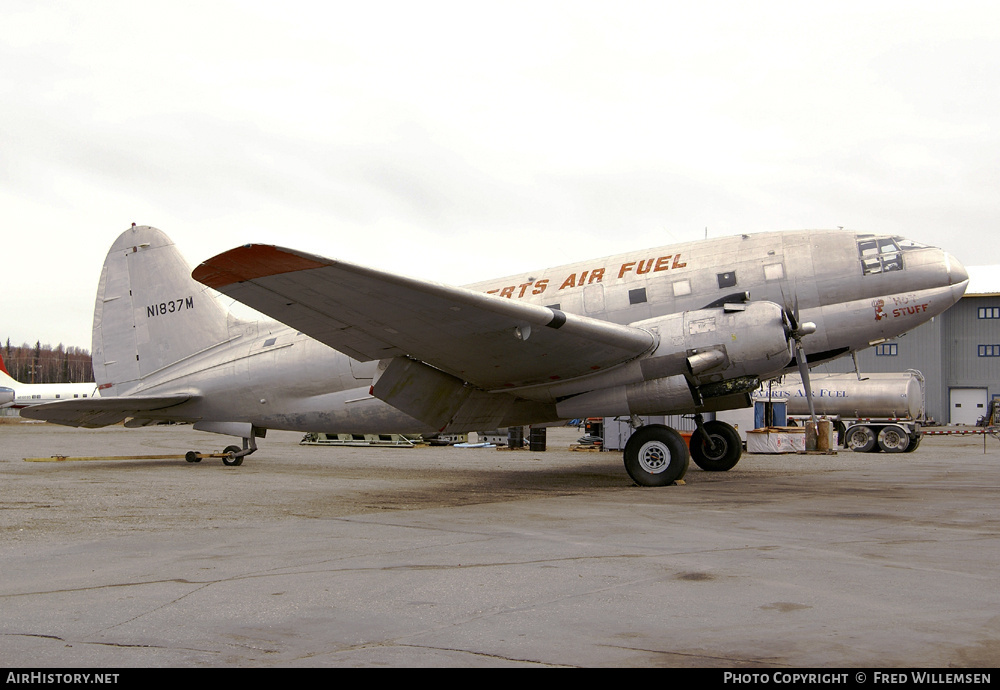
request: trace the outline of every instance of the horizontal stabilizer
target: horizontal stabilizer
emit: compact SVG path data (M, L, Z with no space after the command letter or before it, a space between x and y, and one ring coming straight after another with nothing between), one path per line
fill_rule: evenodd
M193 273L194 279L227 295L354 358L365 361L405 356L425 363L485 390L507 389L571 379L613 367L652 350L656 337L644 330L568 313L552 308L417 279L269 245L245 245L204 261Z
M113 398L96 398L65 400L28 407L21 411L20 416L68 426L91 428L97 428L119 423L128 418L140 418L152 420L167 419L178 421L190 420L181 416L165 414L166 410L192 400L194 396L185 394L170 396L128 396Z

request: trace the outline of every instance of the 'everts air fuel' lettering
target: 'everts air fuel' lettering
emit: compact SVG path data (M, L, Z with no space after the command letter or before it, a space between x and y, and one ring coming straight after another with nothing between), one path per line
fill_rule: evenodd
M617 279L623 279L629 274L642 275L687 267L687 263L682 261L680 254L623 262L618 268ZM516 297L520 298L528 294L537 295L541 294L547 290L550 284L556 284L547 278L531 282L489 290L486 294L497 294L502 297L512 298ZM607 272L607 267L597 267L568 275L559 285L558 290L583 286L603 281Z

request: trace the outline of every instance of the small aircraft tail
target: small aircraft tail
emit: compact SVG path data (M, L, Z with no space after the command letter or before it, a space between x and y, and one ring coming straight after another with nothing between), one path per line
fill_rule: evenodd
M191 278L191 269L168 237L156 228L135 225L118 237L108 254L102 270L95 306L92 343L94 376L103 397L114 396L133 390L150 374L228 339L228 313L217 301L211 291Z
M1 353L0 355L0 385L9 387L13 383L18 383L10 374L5 365Z

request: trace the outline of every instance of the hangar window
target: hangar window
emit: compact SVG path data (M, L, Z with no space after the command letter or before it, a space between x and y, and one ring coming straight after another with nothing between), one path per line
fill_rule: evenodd
M735 272L726 272L717 274L719 288L726 288L735 286L737 283Z
M629 301L630 305L645 303L647 300L645 287L636 289L629 290Z
M978 310L978 319L1000 319L1000 307L980 307Z
M978 357L1000 357L1000 345L995 344L991 345L978 345Z
M864 275L883 273L898 270L902 270L903 266L902 254L899 245L893 237L867 237L858 240L858 248Z
M875 352L876 356L898 356L898 343L883 343L875 347Z

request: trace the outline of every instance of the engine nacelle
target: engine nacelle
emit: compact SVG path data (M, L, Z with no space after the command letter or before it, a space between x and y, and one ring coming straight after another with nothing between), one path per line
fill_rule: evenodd
M661 414L667 412L694 412L697 405L689 383L682 374L670 377L663 377L650 381L595 390L571 397L556 404L557 413L560 418L569 419L596 416L628 416L632 414Z
M749 376L764 377L781 372L794 356L793 345L786 332L782 308L773 302L761 301L692 311L646 320L631 325L654 332L659 338L657 349L641 363L646 380L656 377L660 370L665 371L660 376L682 373L688 374L696 385ZM684 371L676 371L679 359L684 361Z
M637 362L637 380L568 396L557 403L559 417L614 416L692 412L706 407L706 399L748 394L760 379L779 374L793 358L793 346L787 334L781 307L771 302L751 302L716 308L690 311L630 324L658 335L658 345L651 354Z

